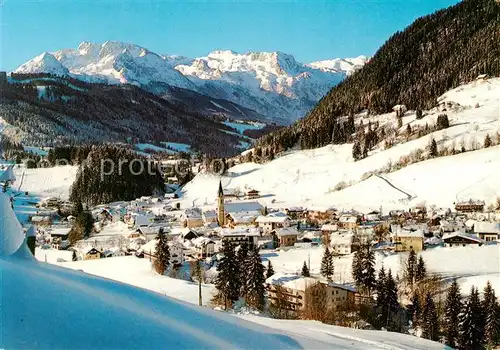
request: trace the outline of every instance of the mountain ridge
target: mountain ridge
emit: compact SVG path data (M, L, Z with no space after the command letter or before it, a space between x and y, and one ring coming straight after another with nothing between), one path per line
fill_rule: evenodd
M126 83L149 88L157 91L166 84L177 88L188 89L215 98L225 99L251 109L264 116L270 121L280 124L288 124L301 117L332 87L359 68L367 60L351 59L334 59L329 62L344 62L334 67L320 66L315 62L306 65L299 62L292 55L280 52L249 52L240 54L230 50L214 50L206 56L192 59L182 56L171 56L158 54L141 46L117 41L107 41L101 44L89 42L81 42L77 49L64 49L44 54L48 59L42 60L38 56L18 67L13 73L49 73L59 75L66 75L89 82L116 84Z

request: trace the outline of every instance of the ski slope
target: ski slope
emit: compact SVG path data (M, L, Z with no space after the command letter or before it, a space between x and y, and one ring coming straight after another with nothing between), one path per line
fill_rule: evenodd
M2 306L0 310L0 348L31 349L38 348L79 349L83 347L102 349L122 349L131 348L152 349L167 348L171 349L216 348L253 348L257 349L306 348L365 349L368 343L373 349L444 349L443 345L407 335L383 332L358 331L306 322L293 323L256 317L244 319L187 303L149 291L77 271L36 261L27 249L21 227L12 210L7 196L0 194L0 277Z
M64 199L69 198L69 190L76 178L78 167L68 165L48 168L27 169L23 167L17 168L13 168L18 182L14 183L14 187L20 191L27 192L31 195L37 196L41 198L55 196Z
M395 164L402 156L406 156L418 149L425 149L434 137L439 147L454 147L460 149L462 142L468 151L474 143L482 145L484 138L488 133L493 140L500 131L499 117L500 78L479 80L450 91L440 97L437 101L454 103L446 112L450 121L450 127L410 141L397 144L391 148L385 150L382 144L371 152L367 158L356 162L352 159L352 144L331 145L319 149L290 151L265 164L246 163L233 166L222 178L223 187L243 190L252 188L260 191L264 198L259 200L264 204L274 207L303 206L335 206L339 209L355 209L363 211L377 210L382 206L384 211L404 208L424 202L442 207L452 207L457 200L473 198L485 200L487 204L493 203L500 194L497 177L500 172L500 146L468 152L453 156L441 157L414 164L377 178L370 174L385 167L389 163ZM215 202L219 177L200 173L181 192L186 203L191 203L197 199L211 204ZM406 113L400 133L404 132L408 124L415 126L434 125L439 114L444 113L437 108L425 112L423 119L417 121L415 112ZM397 127L394 113L369 117L372 123L378 121L380 125ZM348 186L339 192L335 186L343 182ZM357 123L365 116L359 115ZM364 119L364 126L369 122Z

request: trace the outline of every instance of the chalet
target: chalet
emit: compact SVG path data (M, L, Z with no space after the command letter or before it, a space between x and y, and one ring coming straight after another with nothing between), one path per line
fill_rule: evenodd
M59 227L55 228L50 228L49 235L50 233L52 248L58 250L62 249L66 249L69 245L67 241L69 236L69 232L71 231L71 227Z
M391 240L395 247L395 251L399 252L404 251L410 251L421 252L424 248L424 234L422 230L410 231L402 230L400 225L391 225Z
M447 220L441 220L439 224L441 233L448 233L452 232L461 231L465 232L465 224L461 222L457 221Z
M197 259L203 259L208 258L213 256L215 251L215 242L210 239L206 237L199 237L193 240L192 241L193 245L193 249L195 253Z
M182 265L184 261L184 249L182 245L180 243L176 242L169 242L170 262L171 264L176 265Z
M225 224L230 227L233 228L237 226L247 226L254 225L256 220L261 214L263 207L257 202L232 202L224 204L225 220Z
M107 248L102 254L103 259L104 258L117 257L125 256L126 255L124 251L117 247Z
M100 251L95 248L91 247L93 248L88 248L83 252L84 256L84 260L87 260L100 259L102 254Z
M251 200L252 199L256 199L260 197L259 191L253 189L248 191L245 194L245 199Z
M38 226L50 226L52 223L52 219L48 216L43 216L35 215L30 218L31 223Z
M294 316L298 316L300 312L305 306L306 290L310 287L318 285L326 289L327 303L326 307L336 309L347 305L351 305L355 303L356 294L356 290L351 287L333 283L327 283L311 277L302 277L297 275L283 274L278 273L270 277L266 281L266 288L268 292L270 303L275 305L280 297L285 297L287 300L287 308L290 315Z
M367 221L379 221L381 218L381 213L378 211L372 211L370 212L364 216L364 220Z
M358 250L359 246L355 241L354 234L350 233L339 234L337 233L331 233L329 240L329 244L333 253L337 255L348 255Z
M201 227L205 224L204 223L202 216L201 210L197 208L195 208L185 209L181 217L186 227L191 228Z
M500 238L500 223L494 222L475 222L473 226L473 231L475 235L487 242L496 241Z
M483 201L470 199L469 201L461 201L456 203L455 206L455 210L458 212L466 213L475 212L483 212L485 206L485 202Z
M214 210L205 210L207 211L203 211L202 216L203 221L205 225L207 225L213 223L217 223L217 212Z
M338 212L337 208L331 207L319 207L317 208L311 208L308 210L306 214L306 218L310 221L317 223L325 223L333 220L337 220Z
M287 227L283 228L280 228L274 231L273 232L273 236L277 238L280 247L292 246L297 242L297 238L299 233L295 227Z
M322 240L325 245L329 245L330 239L330 235L334 232L338 231L338 225L334 224L325 224L321 226L321 228Z
M180 233L180 238L182 238L184 240L192 240L202 236L202 235L195 231L188 228L184 228Z
M261 215L257 217L255 221L258 225L258 227L262 228L264 234L267 234L274 230L281 228L290 226L290 220L289 216L284 213L280 212L272 213L265 216Z
M452 247L472 245L476 245L480 246L485 242L481 238L468 234L461 232L455 232L453 233L448 233L443 235L442 239L445 247Z
M342 214L339 219L338 226L345 229L353 230L357 228L359 223L359 219L357 215L347 214Z
M246 228L241 227L237 228L223 228L219 234L221 238L223 243L232 245L236 247L243 244L247 245L249 250L253 249L258 243L258 238L260 234L257 228Z
M289 207L291 208L286 208L284 212L292 219L300 219L304 217L304 213L305 213L308 211L302 207Z

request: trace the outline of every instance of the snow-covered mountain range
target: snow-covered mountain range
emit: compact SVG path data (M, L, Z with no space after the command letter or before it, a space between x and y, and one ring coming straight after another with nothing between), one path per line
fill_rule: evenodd
M230 51L214 51L203 57L192 59L180 56L168 56L157 54L137 45L113 41L108 41L102 44L83 42L75 49L65 49L51 53L46 52L25 63L13 72L18 73L50 73L60 75L70 75L76 78L92 82L104 82L112 84L130 83L161 94L165 84L175 87L192 90L214 98L225 99L254 110L272 121L282 124L287 124L303 116L324 95L334 86L365 64L368 58L362 56L352 59L336 59L305 64L298 63L292 55L279 52L252 52L241 54Z

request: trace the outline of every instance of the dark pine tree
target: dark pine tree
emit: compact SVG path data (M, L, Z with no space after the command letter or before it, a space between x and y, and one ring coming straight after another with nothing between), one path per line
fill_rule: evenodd
M473 286L469 296L464 306L459 318L460 321L459 326L459 334L458 349L468 350L483 349L484 347L484 316L477 288Z
M302 269L301 274L303 277L310 277L310 273L308 268L306 262L304 261Z
M399 306L397 292L397 286L394 278L390 269L386 276L385 283L386 303L382 311L382 321L385 326L389 328L392 317L392 315L396 314L399 310Z
M434 340L438 340L439 334L439 325L437 312L435 304L430 293L427 293L424 306L422 311L421 324L423 331L423 337L427 339Z
M360 160L362 156L362 152L360 144L356 141L353 145L352 152L352 156L355 161Z
M376 281L375 261L375 257L374 253L371 249L369 244L367 244L362 246L362 283L363 291L364 289L369 296L374 289L375 289Z
M246 296L246 290L247 284L242 282L244 282L247 278L248 268L249 268L248 263L249 263L248 258L248 245L244 244L243 244L238 247L238 249L236 255L236 259L238 263L239 272L240 274L239 279L242 283L241 284L241 294L242 296Z
M387 299L386 284L386 274L384 266L383 265L379 271L378 277L376 285L377 299L377 305L379 308L383 308L386 304Z
M493 347L500 344L500 306L496 297L494 289L492 287L490 282L488 281L486 286L484 290L484 296L482 304L485 315L485 343L490 346Z
M248 258L245 285L246 283L246 301L248 305L259 310L263 310L265 303L265 282L264 271L265 269L262 263L261 258L259 252L257 248L256 248L249 252Z
M434 138L433 138L430 143L429 148L429 155L432 157L437 157L438 155L437 143L436 142Z
M416 266L415 275L415 282L417 282L417 283L424 280L426 277L426 270L425 261L424 261L422 256L419 256L418 262Z
M266 273L266 279L270 277L275 274L273 267L270 260L269 259L267 268Z
M362 289L363 277L363 273L362 258L363 260L362 254L363 256L361 249L358 249L354 254L353 260L352 263L352 275L358 289Z
M492 146L492 142L491 138L489 134L487 134L484 141L484 147L487 148L491 147Z
M333 257L327 245L324 252L321 263L320 271L321 275L327 279L327 281L332 281L332 280L334 273Z
M415 279L415 275L417 263L417 259L415 251L412 248L409 254L406 266L406 272L407 280L410 286L412 287Z
M461 297L460 290L458 284L456 280L454 280L448 289L447 295L445 303L444 314L444 332L445 340L446 344L452 347L456 347L459 334L459 316L463 306L461 301Z
M233 246L230 244L224 244L223 249L223 256L218 263L217 268L218 275L215 281L215 285L218 292L217 298L223 303L225 309L232 306L233 303L239 299L240 291L240 277L237 258Z
M414 293L412 299L412 318L413 326L414 328L420 325L421 315L422 312L419 297L417 293Z
M168 267L170 259L170 255L168 243L167 236L161 228L156 238L157 244L155 250L155 257L154 266L156 271L161 275L165 273Z

